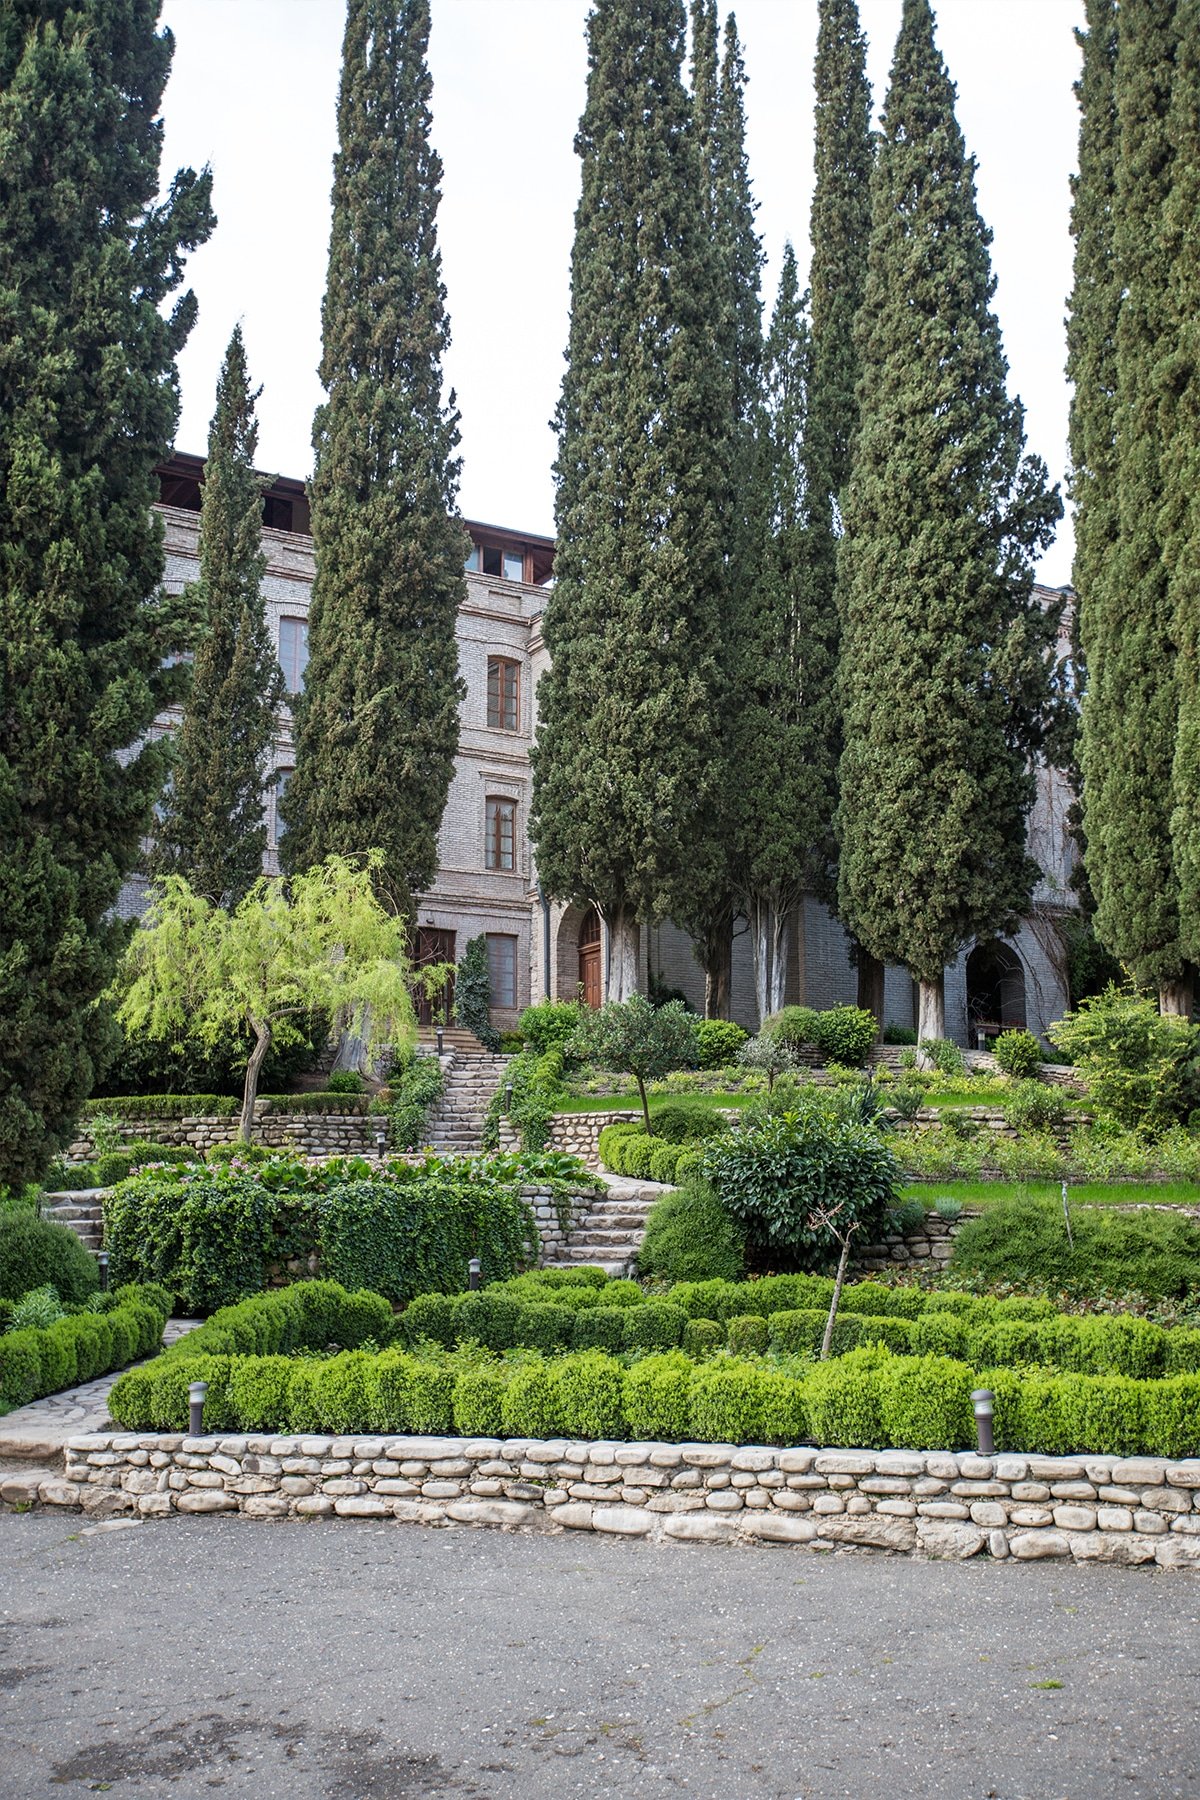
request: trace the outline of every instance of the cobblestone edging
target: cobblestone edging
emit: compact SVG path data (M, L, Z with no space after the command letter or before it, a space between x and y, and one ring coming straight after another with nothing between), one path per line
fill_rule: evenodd
M107 1514L238 1513L248 1518L333 1517L598 1531L631 1536L709 1542L759 1541L825 1549L853 1546L961 1560L986 1551L990 1556L1200 1567L1200 1462L1084 1455L1074 1458L681 1444L379 1436L238 1435L198 1438L164 1434L118 1433L67 1439L64 1472L32 1471L0 1480L0 1498Z

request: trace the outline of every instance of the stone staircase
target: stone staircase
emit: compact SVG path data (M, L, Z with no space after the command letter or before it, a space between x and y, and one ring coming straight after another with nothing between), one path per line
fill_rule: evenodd
M465 1156L480 1153L482 1127L491 1099L503 1081L509 1058L488 1052L468 1033L456 1033L446 1035L447 1053L443 1056L444 1092L428 1121L425 1142L440 1154ZM473 1052L467 1046L451 1045L451 1036L468 1038L477 1047Z
M585 1265L601 1267L610 1276L623 1276L633 1272L637 1252L645 1232L646 1218L655 1201L670 1190L664 1185L604 1174L605 1188L578 1221L559 1260L545 1266L563 1268Z
M64 1192L46 1193L43 1197L41 1212L44 1218L69 1226L81 1240L85 1247L94 1252L101 1248L103 1225L101 1198L103 1190L93 1190L85 1192Z

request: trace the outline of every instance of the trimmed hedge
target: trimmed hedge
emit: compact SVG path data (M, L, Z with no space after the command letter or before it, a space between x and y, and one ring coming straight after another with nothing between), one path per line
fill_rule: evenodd
M964 1449L975 1441L970 1395L977 1384L994 1388L998 1447L1038 1454L1148 1454L1180 1458L1200 1452L1200 1374L1146 1382L1118 1376L976 1374L966 1362L937 1356L897 1356L874 1344L798 1373L723 1354L697 1366L679 1349L648 1355L628 1367L599 1348L548 1358L533 1352L508 1361L489 1360L479 1350L419 1355L395 1346L373 1354L351 1348L321 1360L171 1353L121 1376L109 1400L113 1417L126 1429L186 1429L188 1381L208 1381L204 1429L488 1435L816 1445L865 1448Z
M601 1129L598 1146L601 1160L611 1172L642 1180L650 1180L670 1185L698 1171L702 1164L701 1142L704 1134L698 1132L689 1138L675 1141L646 1134L644 1124L633 1121L617 1121Z
M85 1311L65 1317L47 1327L14 1331L0 1336L0 1406L18 1407L81 1382L90 1381L141 1356L149 1356L160 1346L166 1317L161 1290L128 1286L117 1293L115 1306L102 1312Z
M638 1254L639 1273L676 1282L717 1277L733 1280L742 1274L745 1260L743 1236L706 1182L697 1179L655 1201L647 1215L645 1233Z
M111 1116L117 1118L178 1118L196 1116L234 1117L241 1112L241 1100L226 1095L206 1094L178 1095L162 1094L91 1098L81 1107L81 1116L84 1120L98 1116Z
M76 1234L67 1226L24 1210L0 1212L0 1300L15 1300L34 1289L51 1285L64 1303L82 1304L99 1289L99 1276L96 1258L85 1248Z

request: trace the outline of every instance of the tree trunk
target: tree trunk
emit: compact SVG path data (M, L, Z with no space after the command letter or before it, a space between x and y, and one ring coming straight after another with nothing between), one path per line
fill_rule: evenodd
M256 1041L247 1065L244 1088L243 1104L238 1133L239 1141L249 1142L251 1138L258 1084L262 1066L271 1045L272 1035L270 1024L251 1019L251 1026L255 1033Z
M928 1041L944 1039L945 1033L944 972L931 982L921 978L918 982L918 1048Z
M833 1334L847 1267L851 1241L856 1227L851 1225L842 1241L842 1247L828 1316L824 1333L820 1355L820 1361L828 1360L830 1353Z
M640 945L640 928L638 920L629 907L620 907L605 915L609 933L609 954L605 988L605 999L623 1001L641 990Z
M860 946L857 950L857 1006L872 1013L881 1031L884 1021L885 991L885 964Z
M789 940L789 914L777 904L772 908L771 927L770 973L769 997L771 1013L777 1013L785 1005Z
M366 1077L369 1073L367 1062L367 1047L370 1024L369 1008L363 1008L362 1032L343 1031L339 1037L337 1051L332 1070L356 1072Z
M722 914L721 922L711 931L703 945L705 976L705 1019L728 1019L730 1015L732 960L733 920L732 911Z
M1185 972L1177 981L1159 982L1159 1001L1160 1013L1165 1016L1179 1016L1190 1020L1193 1008L1193 978L1190 972Z
M767 904L757 897L750 902L749 916L754 972L756 1004L760 1029L770 1011L768 909Z
M651 1136L651 1126L647 1093L644 1081L641 1075L634 1075L637 1082L643 1113L643 1118L647 1136Z

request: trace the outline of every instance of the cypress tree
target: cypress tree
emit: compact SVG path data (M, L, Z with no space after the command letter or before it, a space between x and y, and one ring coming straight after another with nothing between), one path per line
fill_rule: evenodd
M859 437L846 502L839 571L844 596L841 679L846 744L841 759L839 899L843 918L871 955L905 964L920 984L922 1040L945 1035L943 968L970 940L1014 930L1038 871L1025 849L1025 821L1035 790L1030 760L1040 741L1055 624L1031 595L1031 553L1048 544L1061 507L1038 458L1024 458L1023 411L1006 393L1006 368L992 302L989 235L977 212L973 172L954 113L954 90L936 49L929 0L905 0L872 186L872 221L866 289L856 331L861 364Z
M172 780L157 838L154 872L182 874L196 893L232 911L261 873L267 833L262 798L284 685L265 616L261 588L266 566L261 540L263 481L254 471L258 427L240 326L234 328L220 376L205 468L199 538L200 576L193 593L202 623L190 691L176 740Z
M1194 7L1179 14L1181 27L1174 66L1168 132L1174 151L1171 189L1164 211L1161 252L1167 271L1165 354L1161 371L1163 402L1161 421L1163 500L1159 521L1168 586L1167 599L1175 645L1178 718L1173 768L1171 829L1179 899L1181 944L1190 964L1200 963L1200 263L1194 247L1195 220L1200 216L1200 20Z
M744 839L760 799L747 791L739 749L740 667L743 661L760 551L756 431L760 400L762 349L760 274L763 261L745 147L745 71L734 17L726 19L721 60L717 59L715 7L710 0L696 0L693 9L693 115L701 154L702 192L712 264L712 328L724 419L714 445L716 492L722 549L720 692L714 692L713 739L710 754L713 796L702 835L694 846L693 878L684 913L675 916L693 935L696 955L706 973L706 1016L729 1017L733 933L736 914L745 901ZM760 802L769 809L773 799L769 791Z
M126 931L111 915L123 878L134 866L166 768L167 748L145 741L153 716L181 693L183 670L161 665L182 644L180 610L161 594L163 559L154 470L171 446L179 406L175 361L196 316L190 293L163 309L181 282L185 253L211 232L210 179L183 170L158 202L161 125L156 118L174 49L170 33L156 31L158 0L8 0L0 17L0 526L0 1037L0 1186L36 1177L62 1142L109 1046L111 1027L93 1002L111 979Z
M763 354L763 395L758 424L760 557L738 663L736 766L747 806L743 814L740 862L753 943L759 1017L779 1009L785 997L788 923L806 890L820 887L827 873L837 721L834 707L837 639L836 616L814 575L806 458L812 347L791 244L785 247L778 293Z
M587 101L576 143L583 167L573 250L567 367L557 416L556 579L543 622L551 665L539 688L540 731L534 754L533 832L544 889L556 898L595 902L610 932L609 998L624 998L639 986L639 922L684 913L714 795L710 763L720 642L721 547L717 499L718 446L725 429L720 376L712 349L711 261L704 233L700 162L681 74L685 20L681 0L598 0L590 16Z
M837 549L841 526L840 497L850 476L857 427L859 363L853 327L863 296L871 218L870 185L873 154L870 124L871 95L866 73L866 45L855 0L820 0L815 72L815 180L810 218L811 262L810 267L811 367L805 440L813 620L823 624L826 635L834 631L837 612ZM829 800L821 827L827 842L827 864L812 866L812 884L821 898L836 900L835 850L831 842L841 730L835 707L829 705L829 736L812 745L812 753L822 765ZM852 944L858 975L858 1003L882 1020L884 967L862 945Z
M296 707L296 765L283 806L288 830L281 846L289 869L304 869L334 853L384 852L377 880L381 899L405 913L436 875L438 831L452 776L462 684L458 678L455 621L465 594L465 535L456 514L458 414L442 400L442 359L449 340L435 224L442 164L430 145L429 0L349 0L343 49L328 280L323 306L321 379L328 397L315 414L311 509L316 571L309 617L310 651L305 690Z
M1163 213L1171 191L1172 147L1169 117L1177 24L1175 0L1123 0L1117 11L1117 54L1111 62L1111 25L1096 17L1085 67L1085 133L1094 115L1097 141L1086 168L1082 163L1075 221L1081 269L1077 269L1075 337L1079 451L1082 455L1080 633L1089 678L1080 727L1088 874L1097 901L1096 933L1138 979L1158 985L1163 1011L1190 1011L1191 987L1181 935L1180 898L1171 833L1179 697L1174 666L1174 627L1159 508L1163 497L1162 360L1170 354L1169 271L1162 254ZM1112 65L1116 142L1111 152L1101 134L1112 130L1104 89ZM1106 269L1103 209L1111 197L1111 263ZM1096 398L1091 385L1111 367L1115 381ZM1100 434L1112 431L1112 460Z

